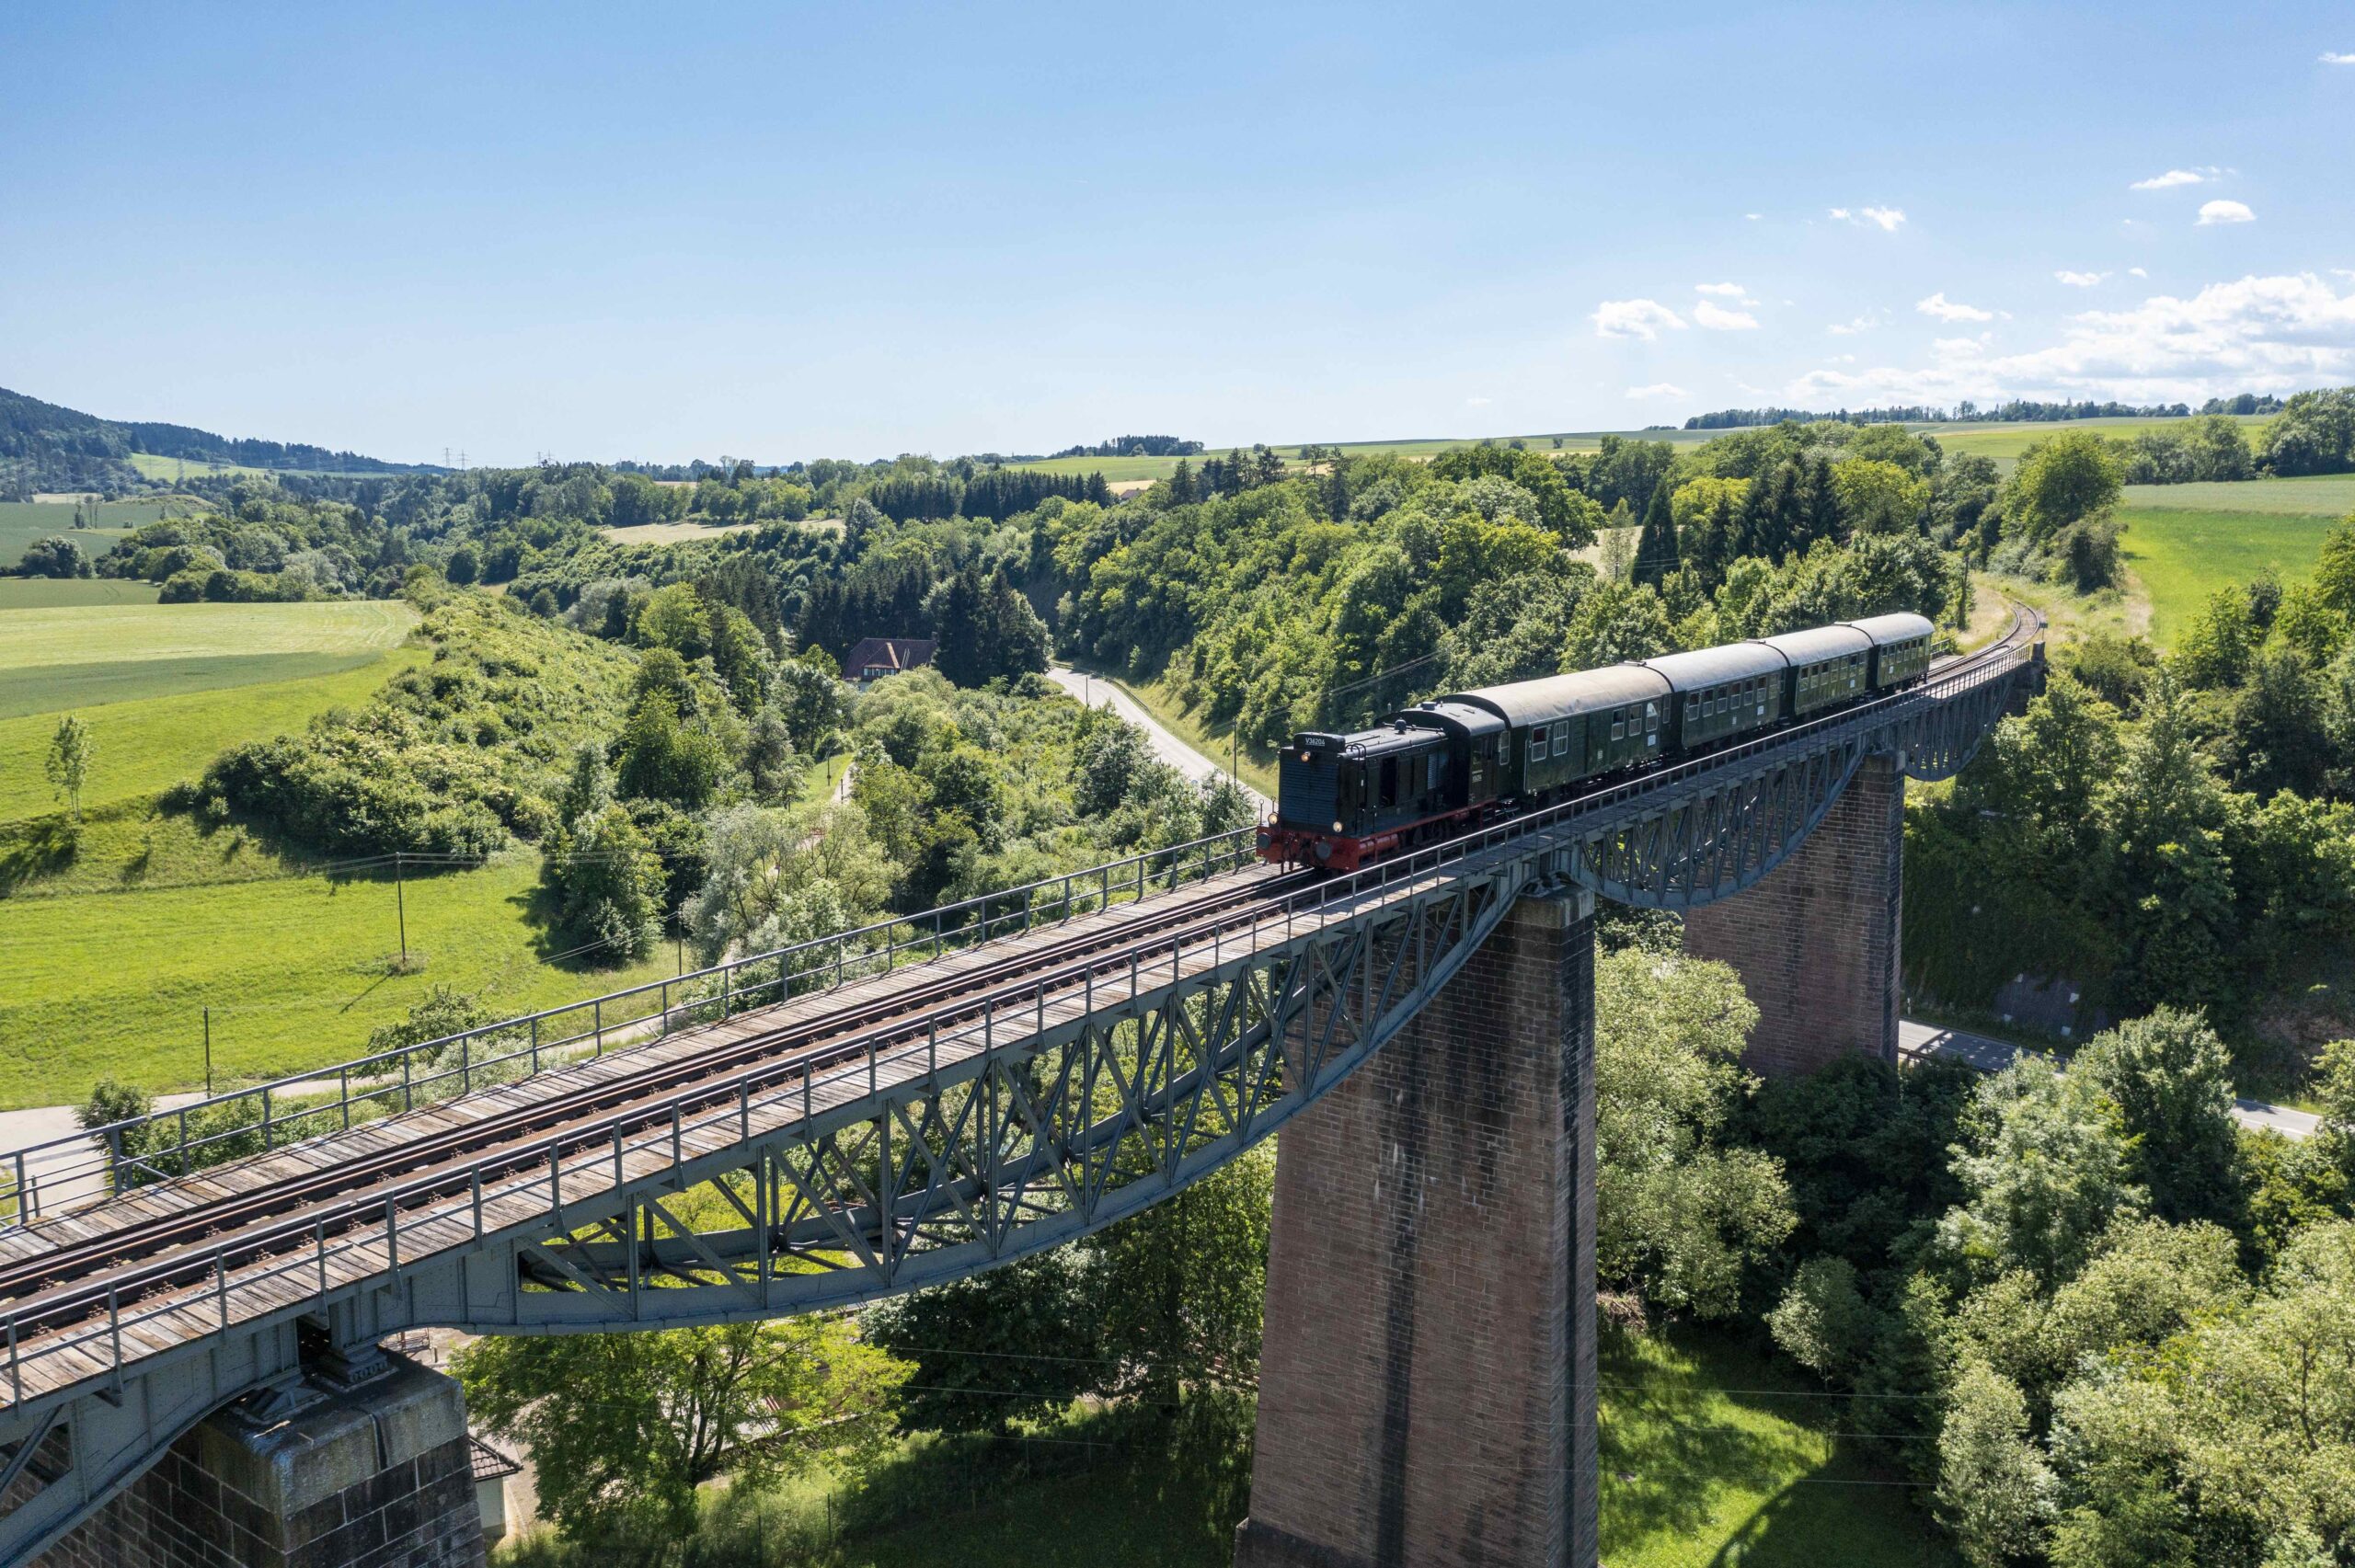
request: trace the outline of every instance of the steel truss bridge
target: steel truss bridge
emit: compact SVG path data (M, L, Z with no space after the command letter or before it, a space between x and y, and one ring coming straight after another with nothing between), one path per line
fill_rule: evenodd
M2020 610L2007 636L1906 692L1671 766L1338 878L1258 865L1250 829L236 1093L0 1158L0 1564L26 1562L90 1514L201 1418L241 1397L264 1408L308 1369L362 1379L381 1336L435 1324L482 1333L556 1333L723 1323L850 1305L982 1270L1134 1215L1273 1133L1398 1033L1526 893L1573 884L1628 904L1678 910L1737 894L1772 871L1820 823L1867 754L1890 753L1913 778L1949 777L2041 673L2035 616Z

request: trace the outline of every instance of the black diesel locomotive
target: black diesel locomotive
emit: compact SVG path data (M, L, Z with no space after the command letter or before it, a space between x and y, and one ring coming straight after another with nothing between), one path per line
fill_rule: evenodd
M1561 798L1576 786L1691 756L1918 681L1929 670L1933 625L1922 615L1896 613L1671 656L1441 696L1391 716L1383 727L1349 734L1302 732L1281 756L1277 820L1259 831L1259 855L1265 860L1348 872L1392 852Z

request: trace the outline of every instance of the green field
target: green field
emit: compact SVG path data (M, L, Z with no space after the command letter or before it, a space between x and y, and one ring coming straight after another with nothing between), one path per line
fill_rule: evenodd
M161 509L141 509L155 514L117 522L115 517L132 509L113 505L102 505L99 509L103 527L85 529L73 527L76 509L70 505L26 502L0 502L0 570L14 571L25 550L37 540L58 534L74 540L93 558L106 552L132 527L155 520Z
M580 972L544 964L536 920L537 857L523 855L487 869L409 878L405 896L409 950L426 959L421 969L396 974L396 891L391 879L337 881L313 876L75 898L0 898L0 1108L79 1102L96 1079L109 1075L158 1090L201 1082L201 1009L211 1006L216 1074L255 1078L333 1062L360 1053L372 1028L399 1018L438 983L477 993L508 1013L579 998L669 972L671 949L628 971Z
M1725 1337L1672 1330L1631 1343L1623 1336L1607 1338L1601 1362L1602 1560L1617 1568L1947 1568L1955 1560L1915 1502L1927 1495L1846 1434L1877 1431L1880 1405L1826 1395L1822 1386Z
M431 661L430 649L405 647L334 675L111 704L82 714L96 745L86 805L154 793L197 773L223 749L245 739L301 730L315 715L336 705L360 705L393 675ZM0 823L56 809L42 771L42 761L56 721L51 714L0 719Z
M2124 492L2125 506L2137 510L2155 509L2285 514L2338 517L2355 512L2355 475L2337 475L2165 486L2129 486Z
M144 478L175 484L184 475L189 479L222 475L295 475L317 476L385 477L373 473L349 474L337 470L291 469L267 469L233 464L180 459L147 453L131 453L129 461Z
M10 610L0 620L0 716L14 716L230 687L271 684L351 670L373 663L408 635L418 617L406 602L345 601L289 604L98 605Z
M2211 593L2223 586L2244 584L2270 568L2286 582L2311 571L2332 518L2252 511L2195 510L2135 507L2121 510L2123 553L2150 605L2150 634L2163 647L2199 612Z
M155 604L160 589L157 585L133 579L108 578L0 578L0 612L96 605Z
M2028 446L2063 430L2086 430L2124 441L2144 432L2179 430L2185 423L2184 419L2120 418L2064 421L2035 421L2013 423L1952 423L1907 426L1911 430L1934 436L1947 453L1991 456L2006 474ZM2252 432L2268 416L2246 416L2237 420Z

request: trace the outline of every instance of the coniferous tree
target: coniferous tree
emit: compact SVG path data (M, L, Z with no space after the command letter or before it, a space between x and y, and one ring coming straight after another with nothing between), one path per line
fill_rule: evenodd
M1173 505L1190 505L1198 499L1194 474L1189 462L1182 457L1178 463L1169 481L1168 498Z
M1678 543L1671 512L1669 480L1663 477L1655 486L1645 514L1631 571L1632 581L1657 586L1679 567Z

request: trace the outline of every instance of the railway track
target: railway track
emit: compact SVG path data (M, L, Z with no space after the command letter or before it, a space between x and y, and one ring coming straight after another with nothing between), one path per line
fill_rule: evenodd
M1321 877L1313 872L1233 876L1225 885L1008 954L994 963L944 967L818 1014L791 1020L689 1055L655 1059L468 1120L440 1119L408 1140L260 1186L231 1191L86 1234L91 1211L34 1225L20 1236L57 1230L57 1245L0 1261L0 1308L19 1339L109 1311L109 1304L204 1281L213 1272L381 1222L386 1203L425 1204L610 1138L616 1125L631 1131L734 1095L748 1069L767 1082L823 1071L877 1048L978 1016L1013 990L1075 983L1109 953L1191 938L1255 920ZM1989 647L1936 662L1932 678L1948 678L1982 665L2015 658L2042 625L2041 615L2016 601L2011 628ZM182 1197L200 1185L220 1187L240 1169L346 1136L338 1132L145 1190ZM693 1099L699 1082L711 1085L710 1102ZM638 1047L604 1060L627 1061Z
M19 1336L103 1312L110 1296L121 1300L207 1279L218 1260L233 1267L293 1245L379 1223L388 1197L408 1205L467 1192L473 1183L546 1162L552 1148L568 1152L611 1137L617 1121L629 1131L669 1118L683 1092L709 1081L714 1103L734 1096L745 1070L765 1066L777 1077L817 1072L887 1045L978 1015L1013 987L1023 991L1080 975L1107 953L1154 942L1209 935L1212 927L1252 920L1314 876L1291 873L1261 876L1091 931L1010 955L996 964L956 970L687 1057L563 1091L482 1119L433 1129L408 1142L294 1179L197 1204L0 1265L0 1296ZM232 1164L201 1173L216 1181L237 1168Z

